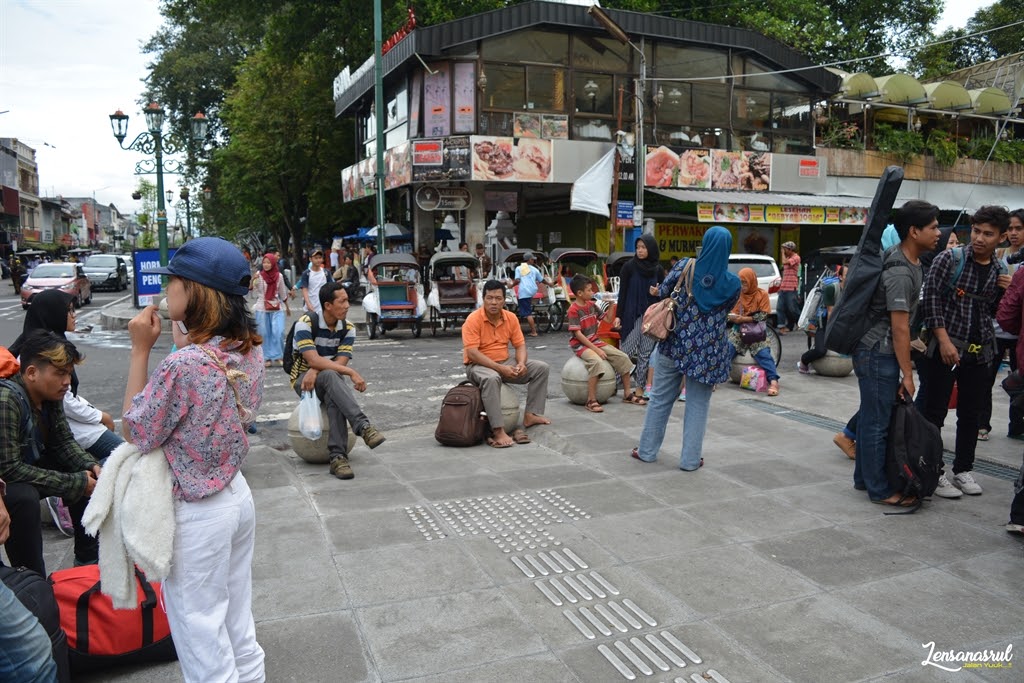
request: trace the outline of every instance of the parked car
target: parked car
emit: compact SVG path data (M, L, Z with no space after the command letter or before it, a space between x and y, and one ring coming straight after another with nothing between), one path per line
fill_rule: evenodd
M82 264L64 262L44 263L37 266L21 286L21 301L23 309L27 309L33 296L41 291L49 289L58 289L74 297L74 304L79 307L91 301L92 293L90 282L85 273Z
M84 270L93 288L108 288L118 292L127 289L128 283L128 266L122 257L111 254L94 254L89 256L84 263Z
M760 288L768 291L771 307L771 324L775 326L777 319L777 304L778 296L781 286L781 273L774 258L766 255L746 254L729 254L729 271L737 275L743 268L751 268L756 274Z

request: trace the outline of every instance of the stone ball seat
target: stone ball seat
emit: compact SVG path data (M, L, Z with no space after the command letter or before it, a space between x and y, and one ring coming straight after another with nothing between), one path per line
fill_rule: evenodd
M812 362L810 365L818 375L833 377L845 377L853 372L853 362L851 357L829 350L825 356Z
M572 355L566 362L561 371L561 384L563 392L570 402L577 405L585 405L587 400L587 388L589 377L584 363L579 357ZM603 374L598 380L596 391L596 398L600 404L606 403L616 392L617 385L616 378L613 368L607 361L601 360L599 364Z
M288 434L291 447L302 460L314 464L325 464L329 462L328 440L330 427L326 411L321 404L321 424L322 432L320 437L315 440L311 440L302 435L299 426L299 406L295 407L288 420ZM357 436L349 429L347 451L350 456L357 443Z

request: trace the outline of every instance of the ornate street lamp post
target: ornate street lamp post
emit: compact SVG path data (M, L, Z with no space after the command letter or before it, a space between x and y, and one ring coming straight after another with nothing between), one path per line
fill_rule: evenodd
M192 225L190 199L190 189L186 186L181 189L179 196L185 203L186 217L186 232L182 242L186 241L192 237Z
M135 172L137 175L156 174L157 222L161 266L168 263L167 221L163 177L164 172L177 174L182 172L183 164L174 158L164 161L163 154L175 154L185 151L189 142L172 133L164 134L163 127L165 112L159 104L152 102L144 109L147 131L141 133L127 146L123 145L127 132L127 122L129 117L119 110L109 116L113 133L122 149L136 151L148 155L153 155L153 159L145 159L137 163ZM208 122L203 112L199 112L191 120L192 141L199 142L206 138Z

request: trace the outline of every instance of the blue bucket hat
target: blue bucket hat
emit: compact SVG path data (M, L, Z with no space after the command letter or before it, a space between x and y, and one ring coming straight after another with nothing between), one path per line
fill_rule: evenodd
M238 248L226 240L215 237L201 237L189 241L177 249L167 266L144 271L144 274L154 274L171 275L194 281L227 294L244 296L248 294L251 275L248 262Z

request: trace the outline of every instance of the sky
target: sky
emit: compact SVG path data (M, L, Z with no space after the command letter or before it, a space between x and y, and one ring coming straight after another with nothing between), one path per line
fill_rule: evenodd
M94 196L100 204L114 204L126 215L142 208L130 196L138 181L133 171L140 155L118 149L109 124L109 114L119 108L130 116L126 144L145 128L139 104L149 56L141 54L141 45L162 26L158 0L0 0L0 113L0 137L16 137L37 150L41 195ZM949 26L963 26L974 12L992 1L947 0L939 31ZM177 176L165 175L165 186L178 192Z

